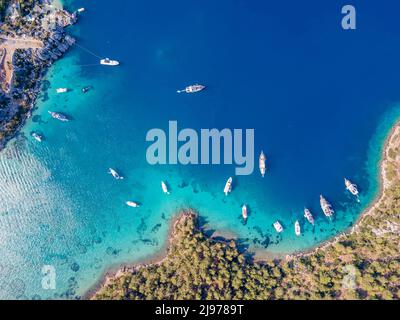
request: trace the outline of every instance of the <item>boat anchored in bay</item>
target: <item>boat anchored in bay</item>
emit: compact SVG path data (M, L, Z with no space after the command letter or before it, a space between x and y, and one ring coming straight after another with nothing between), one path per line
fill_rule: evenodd
M90 91L92 87L91 86L87 86L83 88L82 87L82 92L85 93L89 92Z
M49 111L48 112L53 118L63 122L68 122L69 120L69 118L65 115L61 113Z
M104 58L106 59L101 59L100 62L101 65L110 66L118 66L120 64L119 61L115 60L112 60L108 58Z
M111 168L110 167L108 173L112 175L116 180L120 180L124 179L124 177L120 175L119 174L117 171Z
M129 206L134 208L138 208L141 206L136 202L132 201L128 201L126 202L127 206Z
M182 90L177 90L177 93L196 93L201 91L205 89L206 87L204 85L197 84L189 86Z
M262 177L264 178L266 171L266 157L262 150L259 158L259 167Z
M163 181L161 181L161 186L164 193L169 195L170 193L168 189L167 184Z
M278 221L276 221L273 225L276 231L279 233L283 232L283 228L280 222Z
M344 178L346 188L350 193L358 198L359 192L356 184L353 183L349 180L345 178L345 180Z
M244 222L246 222L248 217L248 214L247 207L248 206L244 205L242 207L242 215Z
M320 202L321 208L325 216L329 218L330 220L333 215L334 211L330 203L321 195L320 196Z
M311 225L314 225L314 219L309 209L305 208L304 211L304 216Z
M227 181L224 188L224 192L227 197L228 195L232 190L232 185L233 179L231 176Z
M41 142L42 142L43 136L39 134L36 132L32 132L31 135L36 141Z
M68 92L68 88L58 88L57 87L56 92L60 94L60 93L64 93Z
M295 224L295 232L296 236L300 236L301 234L301 230L299 221L296 221Z

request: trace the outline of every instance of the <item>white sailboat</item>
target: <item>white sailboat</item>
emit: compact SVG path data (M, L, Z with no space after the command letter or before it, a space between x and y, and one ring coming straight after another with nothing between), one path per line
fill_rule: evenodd
M346 189L353 195L357 197L359 194L359 192L356 184L354 184L349 180L345 178L344 180L345 182Z
M320 196L320 202L321 208L325 216L329 218L330 220L333 215L334 211L330 203L321 195Z
M233 179L231 176L227 181L224 188L224 192L226 196L232 191L232 185Z
M204 85L196 84L195 85L191 85L182 90L177 90L177 93L196 93L201 91L205 89L206 87Z
M246 221L248 217L247 207L248 206L244 205L242 207L242 216L244 220L245 221Z
M279 233L283 232L283 228L279 221L276 221L273 225L276 231Z
M110 167L108 173L112 175L116 180L121 180L125 178L121 176L117 173L117 171L111 168Z
M296 236L300 236L301 234L301 230L299 221L296 221L295 224L295 232Z
M42 142L42 138L44 138L39 134L35 132L32 132L31 135L36 141L41 142Z
M259 158L259 167L262 177L264 177L266 172L266 157L264 153L262 152L264 151L262 151Z
M100 62L101 65L110 66L118 66L120 64L119 61L115 60L112 60L108 58L104 58L106 59L101 59Z
M57 87L56 92L60 94L60 93L64 93L68 92L68 88L58 88Z
M140 206L137 202L131 201L127 201L126 204L131 207L136 208L140 207Z
M310 224L314 225L314 219L309 209L305 208L304 211L304 216L308 221Z
M162 189L165 194L170 194L170 193L166 184L164 181L161 181L161 185Z
M69 118L64 114L58 112L48 111L48 112L52 117L53 118L63 122L68 122L69 120Z

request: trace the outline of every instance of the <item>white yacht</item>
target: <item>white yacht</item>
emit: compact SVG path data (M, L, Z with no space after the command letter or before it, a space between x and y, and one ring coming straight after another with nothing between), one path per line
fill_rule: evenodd
M31 135L36 141L41 142L42 142L42 138L44 138L39 134L35 132L32 132Z
M164 181L161 181L161 185L162 189L165 194L170 194L170 193L166 184Z
M273 225L275 229L278 233L281 233L283 230L283 228L279 221L276 221Z
M305 208L304 211L304 216L308 221L310 224L314 225L314 219L309 209Z
M68 92L68 88L57 88L56 91L58 93L64 93Z
M79 13L81 13L85 11L85 8L81 7L83 8L80 8L76 11Z
M262 150L259 159L259 167L262 177L264 177L266 172L266 159L265 155Z
M112 175L116 180L121 180L125 178L121 176L117 173L117 171L111 168L109 168L109 172L108 173Z
M202 85L198 84L193 85L189 86L182 90L177 90L177 93L196 93L201 91L205 89L206 87Z
M224 188L224 192L226 196L232 191L232 186L233 178L231 177L227 180L226 184Z
M295 232L296 236L300 236L301 234L301 230L299 221L296 221L295 224Z
M321 195L320 196L320 202L321 208L325 216L329 218L330 220L333 215L334 211L330 203Z
M345 180L344 178L346 188L352 195L357 196L359 195L359 192L357 188L357 185L352 183L351 181L345 178Z
M242 210L242 216L244 220L245 221L246 221L248 217L247 206L245 205L243 205Z
M65 115L61 113L49 111L48 112L53 118L63 122L68 122L69 120L69 118Z
M131 207L136 208L140 207L140 205L136 202L131 201L127 201L126 204Z
M106 59L101 59L100 62L101 65L112 66L117 66L119 65L119 61L115 60L112 60L108 58L104 58Z

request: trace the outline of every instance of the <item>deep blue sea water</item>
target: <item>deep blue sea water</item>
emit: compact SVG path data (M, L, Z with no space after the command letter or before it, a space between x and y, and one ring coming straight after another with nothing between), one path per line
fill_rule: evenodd
M94 66L99 60L80 47L75 47L49 71L46 84L34 115L22 132L0 155L0 298L54 298L79 296L92 286L109 267L128 262L139 262L159 252L165 242L170 219L182 208L196 208L209 228L224 234L234 234L259 254L285 254L314 246L351 226L376 195L378 188L378 163L384 138L400 114L397 104L400 100L400 29L397 24L400 5L393 1L352 1L357 10L357 30L345 31L341 29L341 1L247 1L243 0L197 1L114 1L112 6L106 0L90 1L64 1L67 9L87 8L78 24L68 29L81 46L102 57L108 56L122 61L118 68ZM168 129L168 120L177 120L180 128L255 128L256 157L262 149L267 153L269 172L263 180L256 169L254 175L235 177L233 193L226 198L222 191L228 177L234 175L234 166L150 166L146 161L146 132L153 128ZM53 265L56 271L57 290L44 290L41 286L43 265ZM322 192L336 208L335 220L329 223L319 208L319 196ZM343 182L345 176L357 183L361 192L360 205L345 192ZM207 91L194 95L177 95L176 90L197 82L207 85ZM70 123L61 123L49 118L48 110L64 112L74 118ZM311 228L301 217L305 205L316 215L316 228ZM118 182L107 174L108 167L116 167L127 179ZM250 212L249 222L243 226L240 216L242 203L248 204ZM43 132L46 141L38 145L29 135L32 130ZM286 230L278 237L271 225L280 219ZM304 232L298 239L294 234L293 223L299 218ZM166 180L171 188L171 196L163 195L160 180ZM140 201L144 206L135 210L124 205L127 200ZM54 90L60 86L72 89L68 94L57 95ZM94 89L83 95L81 87L92 85Z

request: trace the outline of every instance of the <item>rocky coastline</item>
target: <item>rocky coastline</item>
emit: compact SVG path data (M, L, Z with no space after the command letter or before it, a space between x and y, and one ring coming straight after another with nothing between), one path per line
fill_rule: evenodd
M253 257L252 261L244 262L244 270L251 270L249 278L243 277L243 283L251 281L253 275L261 272L263 276L255 276L257 285L251 283L257 293L253 299L394 299L398 298L398 275L400 259L398 253L400 229L399 201L400 171L400 122L397 122L386 139L380 163L380 193L369 208L365 210L352 228L315 248L277 259L267 257L261 258ZM169 269L171 273L175 273L176 280L164 280L167 289L175 283L184 283L175 290L178 297L182 297L177 289L184 290L187 284L179 272L170 266L174 263L185 261L186 257L173 250L173 246L183 242L192 243L192 234L203 234L197 227L189 228L189 232L177 235L177 231L189 221L196 226L197 216L192 210L179 214L172 223L168 238L168 246L165 252L156 256L150 261L129 265L125 265L118 269L107 272L100 282L85 294L82 299L146 299L152 297L145 286L135 286L138 279L150 277L157 271L162 272ZM354 272L354 284L351 288L343 284L349 271ZM259 285L260 278L267 282L271 280L276 287ZM228 248L232 240L218 244ZM213 268L218 260L209 263L209 269ZM164 299L168 297L162 293L156 299ZM215 243L214 239L206 238L211 243ZM194 266L193 272L197 274L197 270ZM270 274L266 278L263 274ZM228 287L233 285L229 282Z
M75 42L75 39L66 32L67 27L77 22L78 13L70 13L65 10L54 5L53 1L43 0L32 1L31 7L22 9L14 1L9 4L6 14L0 25L0 151L4 148L7 142L17 134L25 122L30 116L41 90L41 81L49 68L53 63L62 57Z

